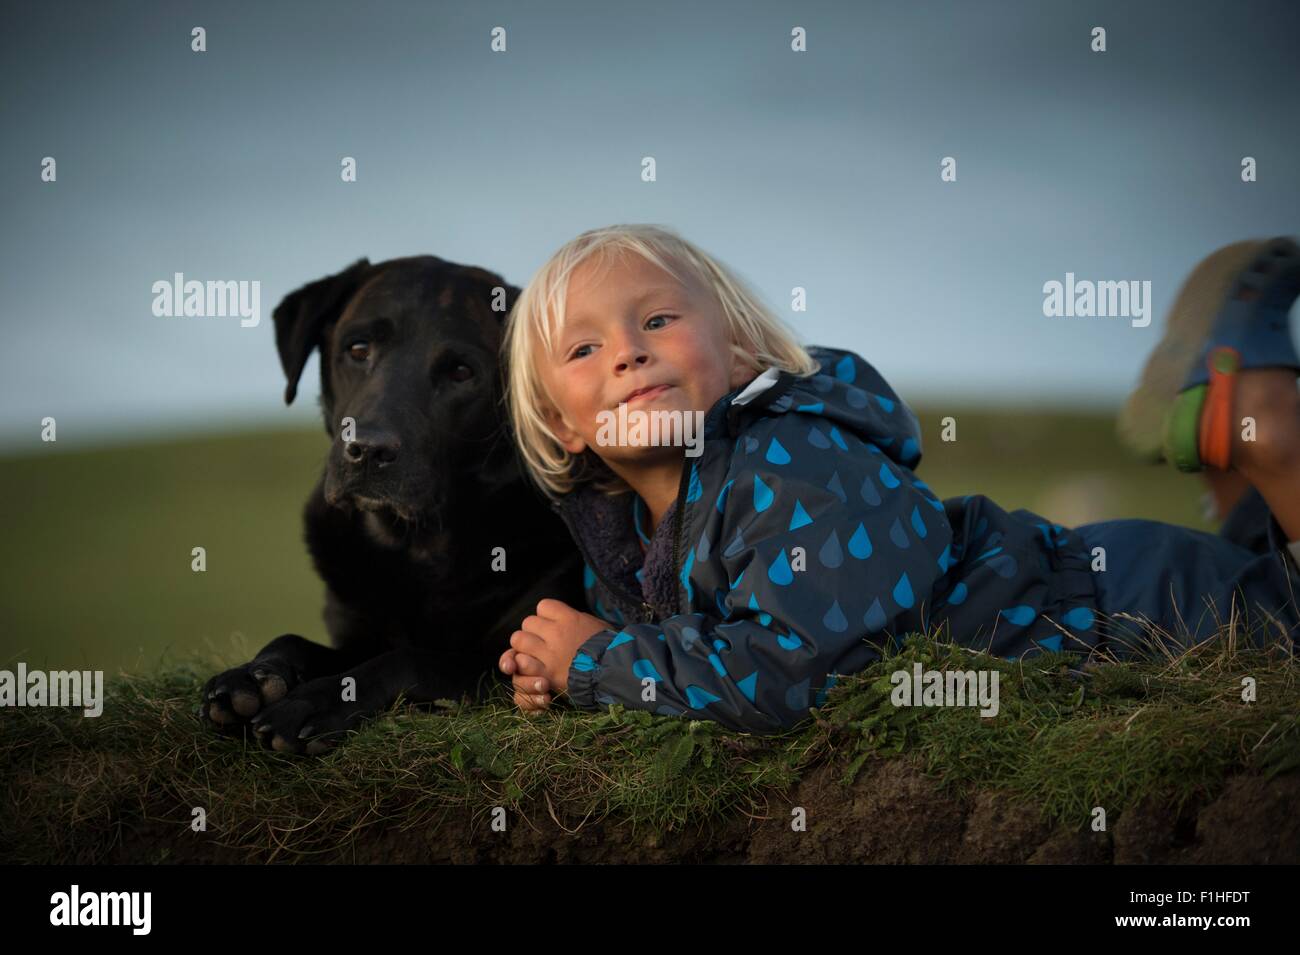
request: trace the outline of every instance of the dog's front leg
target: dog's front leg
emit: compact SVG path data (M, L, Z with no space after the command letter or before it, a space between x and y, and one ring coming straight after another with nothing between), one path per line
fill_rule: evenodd
M425 703L444 698L459 699L464 678L448 673L449 657L412 649L399 649L382 654L339 674L307 681L253 718L250 723L264 744L274 750L315 755L326 752L367 719L389 708L402 693L409 702Z
M313 642L295 634L283 634L269 643L249 662L222 672L209 679L202 690L198 715L209 726L226 733L242 730L249 720L285 697L303 683L345 669L349 662L339 650Z

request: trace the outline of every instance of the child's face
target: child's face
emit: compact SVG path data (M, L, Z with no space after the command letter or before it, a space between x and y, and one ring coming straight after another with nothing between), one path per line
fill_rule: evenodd
M599 445L595 436L600 426L599 411L614 411L626 400L629 411L707 411L720 397L752 380L756 372L732 357L719 303L706 289L678 284L672 276L638 256L630 256L598 276L590 259L572 273L568 289L566 322L549 356L541 344L533 359L538 362L542 381L559 414L547 413L550 426L568 452L577 454L589 447L611 466L645 464L660 458L682 457L682 448L648 446L620 447ZM632 392L652 386L667 386L629 400Z

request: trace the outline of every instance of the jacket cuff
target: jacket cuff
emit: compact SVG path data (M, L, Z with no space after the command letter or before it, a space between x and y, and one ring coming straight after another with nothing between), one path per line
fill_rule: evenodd
M567 694L571 702L579 708L592 709L596 707L595 694L600 668L600 662L608 646L616 635L616 631L609 629L593 634L578 650L568 672Z

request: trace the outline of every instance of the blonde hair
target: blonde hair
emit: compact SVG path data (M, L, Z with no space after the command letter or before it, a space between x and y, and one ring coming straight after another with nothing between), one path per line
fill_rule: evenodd
M773 366L802 377L816 373L820 367L778 318L745 283L715 259L667 228L650 224L626 224L587 231L564 245L534 275L511 309L502 345L502 356L507 368L506 399L513 431L524 463L531 476L545 489L562 496L580 485L589 482L609 495L631 490L590 448L575 456L562 447L544 418L544 409L552 406L533 361L539 344L549 353L566 319L566 292L572 272L592 257L602 269L612 256L638 255L673 276L683 286L688 275L713 293L720 305L733 356L757 374Z

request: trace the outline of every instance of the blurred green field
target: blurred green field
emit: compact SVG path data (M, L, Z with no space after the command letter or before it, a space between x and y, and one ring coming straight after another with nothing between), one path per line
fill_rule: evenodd
M293 632L328 643L321 617L323 593L302 539L301 510L323 464L329 438L315 430L253 432L73 453L62 452L0 459L0 498L6 532L0 574L0 668L12 669L19 659L32 668L146 672L196 649L244 660L278 633ZM1200 516L1200 479L1132 460L1115 440L1112 416L985 412L938 406L913 406L923 425L923 459L918 472L941 498L981 492L1009 510L1024 506L1064 526L1122 517L1145 517L1214 531ZM941 419L949 414L957 418L957 441L940 441ZM206 547L207 572L191 571L191 548Z

